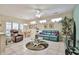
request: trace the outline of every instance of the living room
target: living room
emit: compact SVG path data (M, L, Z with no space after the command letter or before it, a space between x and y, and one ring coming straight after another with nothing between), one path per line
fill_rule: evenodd
M61 33L63 33L63 29L61 29L65 26L62 25L62 21L65 19L70 20L73 18L73 12L75 11L73 11L76 5L72 4L73 5L66 4L68 5L64 4L63 5L59 4L57 5L55 4L28 4L30 5L24 4L22 5L18 4L20 5L12 4L14 5L10 5L6 4L8 5L0 5L0 31L1 35L0 33L1 38L0 40L1 44L2 48L1 46L1 52L0 50L1 54L7 55L5 54L14 55L16 54L17 56L18 54L25 55L30 55L30 54L34 55L38 54L37 55L41 54L40 55L46 54L45 55L51 54L52 55L65 55L65 42L64 42L66 38L62 37L65 36ZM66 34L70 35L69 34L67 34L71 32L66 31L69 32ZM43 41L45 42L40 42ZM40 45L41 44L43 45Z

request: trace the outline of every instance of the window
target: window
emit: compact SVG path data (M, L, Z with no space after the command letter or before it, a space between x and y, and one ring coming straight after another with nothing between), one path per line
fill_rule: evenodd
M11 22L6 22L6 36L10 36L10 32L12 25L11 27Z
M6 22L6 36L10 36L10 30L13 29L24 31L23 30L24 25L22 24L17 23L13 22Z
M18 30L19 28L19 24L17 23L13 23L13 29L14 29Z
M46 23L46 20L41 20L38 22L42 23Z
M23 31L23 24L20 24L20 25L19 29Z
M32 21L32 22L29 23L31 24L36 24L36 21Z

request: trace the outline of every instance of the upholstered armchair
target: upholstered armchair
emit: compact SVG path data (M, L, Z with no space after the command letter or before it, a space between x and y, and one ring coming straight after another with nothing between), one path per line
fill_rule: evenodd
M12 41L16 43L17 42L19 42L23 40L23 35L18 33L20 32L17 30L12 30L10 31L11 33L11 37Z

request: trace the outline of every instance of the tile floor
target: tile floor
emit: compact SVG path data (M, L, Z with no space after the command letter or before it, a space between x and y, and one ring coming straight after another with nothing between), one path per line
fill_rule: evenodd
M64 42L55 42L44 40L45 41L49 44L48 48L45 49L40 51L34 51L30 50L25 47L26 43L27 43L32 40L30 39L32 38L26 38L22 41L17 43L12 43L14 44L7 45L6 50L4 54L5 55L64 55L65 54L64 50L65 46L64 48Z

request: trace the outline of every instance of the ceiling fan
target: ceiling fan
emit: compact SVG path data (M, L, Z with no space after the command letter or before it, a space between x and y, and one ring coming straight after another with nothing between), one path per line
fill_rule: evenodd
M36 9L35 8L36 12L35 16L39 18L42 16L41 13L41 9Z

